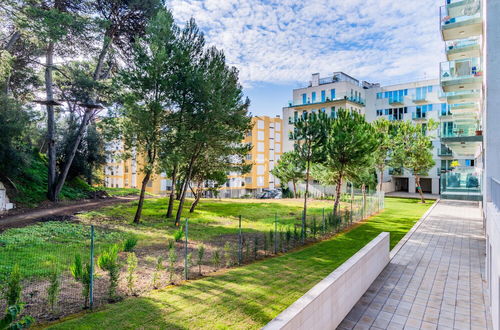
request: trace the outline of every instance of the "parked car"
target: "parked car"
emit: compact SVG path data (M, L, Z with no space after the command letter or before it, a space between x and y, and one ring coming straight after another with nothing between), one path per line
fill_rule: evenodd
M257 198L262 199L281 199L282 197L282 191L278 189L264 189L257 197Z

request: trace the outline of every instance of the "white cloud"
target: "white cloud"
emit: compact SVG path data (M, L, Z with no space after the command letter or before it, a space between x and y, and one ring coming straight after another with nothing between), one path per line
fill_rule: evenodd
M202 29L206 32L207 42L223 49L229 62L240 70L240 78L246 86L261 81L278 83L305 82L313 72L319 72L324 76L335 71L343 71L358 78L376 82L388 82L395 80L437 77L439 62L442 58L443 44L440 37L438 19L438 2L434 0L419 0L403 2L396 0L276 0L272 1L242 0L170 0L169 6L177 20L182 22L194 17Z

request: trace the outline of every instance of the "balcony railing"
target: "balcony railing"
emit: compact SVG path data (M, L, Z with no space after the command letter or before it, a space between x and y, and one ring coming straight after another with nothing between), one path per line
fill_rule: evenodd
M445 130L441 129L440 136L442 138L447 138L466 137L476 136L480 135L475 133L480 129L476 127L464 127L462 128L455 128L452 130Z
M405 96L401 97L399 95L395 97L389 97L388 100L389 104L404 104L404 97Z
M300 106L309 105L316 105L323 104L323 103L336 101L343 100L349 100L349 101L357 103L364 106L366 103L365 99L361 97L355 97L344 95L340 95L333 99L326 97L324 101L323 100L311 102L309 100L304 103L303 101L301 102L293 102L289 101L288 103L288 107Z
M482 69L481 64L478 58L473 58L471 59L457 60L445 62L442 62L440 66L440 73L441 81L448 81L460 79L473 78L482 76Z
M441 157L449 157L453 156L453 153L451 149L447 148L440 148L438 151L438 156Z
M426 102L428 98L426 94L420 95L412 94L412 101L415 103L422 102Z
M441 173L441 193L447 193L457 195L480 194L482 190L482 175L476 169L472 167L473 168L461 169L454 169L446 173Z
M421 113L423 112L418 113L420 112L413 112L412 114L412 118L413 120L417 120L426 119L427 115L427 113L425 112Z
M475 46L479 46L480 41L480 37L470 37L470 38L454 40L446 41L445 46L446 44L445 48L446 52L459 51L459 50L469 48Z
M441 25L444 29L454 24L459 23L470 21L477 18L481 18L481 4L479 0L464 0L462 1L453 1L451 5L454 7L448 5L440 7L440 13ZM460 5L461 2L464 5Z

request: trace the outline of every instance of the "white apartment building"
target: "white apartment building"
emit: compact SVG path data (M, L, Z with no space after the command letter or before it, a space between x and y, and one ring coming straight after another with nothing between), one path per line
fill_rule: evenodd
M331 76L321 79L318 74L313 74L308 87L293 90L293 102L289 102L289 106L283 108L284 130L285 134L284 151L293 151L294 140L292 134L295 121L306 112L325 112L331 116L335 116L335 112L340 108L356 111L365 115L368 121L373 121L379 118L385 118L389 120L412 120L416 122L424 122L432 118L437 122L448 114L449 110L437 79L385 86L358 80L342 72L336 72ZM427 176L422 177L421 182L422 189L425 193L440 194L440 172L449 170L452 158L447 148L441 145L437 130L428 133L434 136L434 156L436 163L435 167L429 171ZM384 191L389 192L395 191L416 192L415 180L412 173L398 169L388 168L384 176ZM471 161L464 158L459 161L470 165Z

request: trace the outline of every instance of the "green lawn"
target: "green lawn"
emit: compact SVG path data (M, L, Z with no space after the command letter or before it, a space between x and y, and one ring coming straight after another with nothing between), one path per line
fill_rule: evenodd
M287 307L381 232L386 231L391 232L391 249L396 244L433 203L419 204L417 200L386 198L386 210L348 232L298 251L262 261L178 286L156 291L145 297L127 299L123 302L108 306L99 311L53 325L53 329L138 328L162 328L175 329L198 328L226 329L260 328Z

